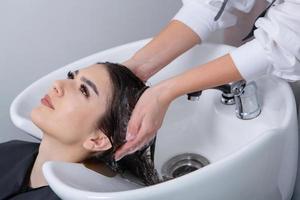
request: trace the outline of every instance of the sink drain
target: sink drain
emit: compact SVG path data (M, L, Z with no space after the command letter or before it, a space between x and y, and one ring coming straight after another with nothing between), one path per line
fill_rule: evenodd
M178 155L172 158L165 163L162 168L162 176L164 180L168 180L179 177L183 175L187 174L203 167L209 164L209 160L204 157L198 154L190 153L183 153L185 154Z

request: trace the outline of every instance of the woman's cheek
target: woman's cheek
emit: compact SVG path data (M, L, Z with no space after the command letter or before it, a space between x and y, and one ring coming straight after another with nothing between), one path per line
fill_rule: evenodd
M74 109L70 109L59 122L60 122L60 128L63 132L65 129L65 139L71 142L75 142L85 137L90 132L93 125L93 118L94 118L93 114L90 113L92 112L87 112L87 110Z

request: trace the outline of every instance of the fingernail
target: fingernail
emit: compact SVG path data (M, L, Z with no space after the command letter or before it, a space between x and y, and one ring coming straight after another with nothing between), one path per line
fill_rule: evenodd
M124 156L125 155L122 155L118 157L115 157L115 161L117 161L121 160Z
M126 140L129 141L133 140L135 138L134 134L133 134L129 132L127 132L126 136Z

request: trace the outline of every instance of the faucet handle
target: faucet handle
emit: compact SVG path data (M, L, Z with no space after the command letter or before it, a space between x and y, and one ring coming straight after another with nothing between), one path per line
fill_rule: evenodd
M246 85L246 81L245 80L241 80L236 82L231 82L227 84L215 87L215 89L218 89L222 91L221 99L221 103L225 104L226 105L231 105L235 104L235 100L234 96L239 95L242 93Z
M231 83L231 92L234 96L241 95L243 93L244 89L245 88L247 83L246 82L245 80L241 80L236 82Z
M258 100L257 87L256 83L253 81L246 85L245 81L245 85L241 87L233 88L235 95L234 95L236 106L236 114L238 118L243 119L252 119L256 117L260 114L261 110L261 107Z

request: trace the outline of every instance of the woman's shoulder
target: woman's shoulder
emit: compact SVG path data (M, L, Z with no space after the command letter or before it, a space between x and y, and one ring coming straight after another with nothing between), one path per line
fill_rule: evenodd
M28 148L35 148L39 146L39 143L26 141L18 140L10 140L12 141L3 142L5 143L0 143L0 148L9 148L13 147Z
M54 192L49 186L42 186L44 187L36 188L31 188L26 191L19 194L12 198L10 199L13 200L29 200L27 199L34 200L38 200L42 199L51 200L61 200Z
M23 152L25 153L32 152L37 150L39 146L39 143L25 141L19 140L10 140L12 141L3 142L5 143L0 143L0 155L7 152L12 153L14 152L19 153Z

